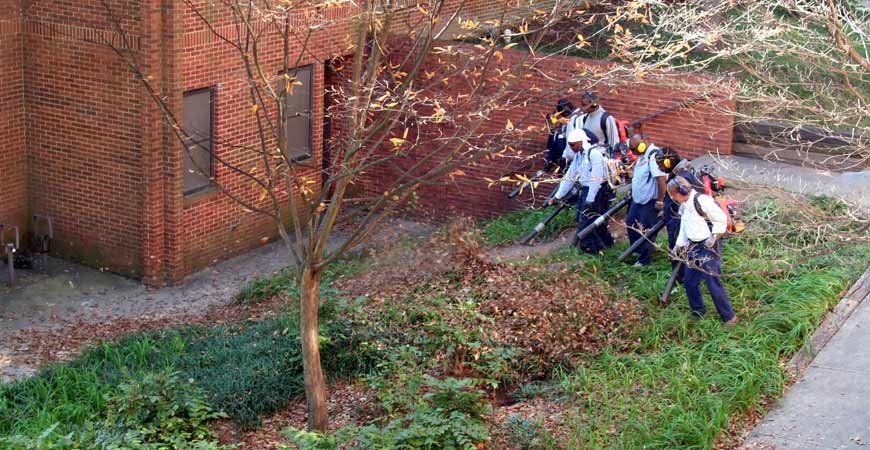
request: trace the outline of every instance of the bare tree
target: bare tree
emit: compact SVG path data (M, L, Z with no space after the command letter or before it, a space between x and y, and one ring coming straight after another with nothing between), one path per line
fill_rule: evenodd
M326 384L318 344L318 292L325 267L369 238L386 217L408 202L422 184L437 182L447 176L462 176L462 168L510 151L512 144L534 130L520 130L508 122L496 133L480 131L482 125L493 112L527 105L528 95L520 84L544 55L535 53L546 28L568 9L572 1L527 2L527 7L518 13L509 1L502 3L495 19L481 23L464 15L471 1L430 0L425 2L379 1L226 0L215 2L184 0L182 5L217 42L236 56L249 108L252 139L217 135L212 155L218 164L247 181L243 186L223 184L219 176L211 182L248 211L270 217L289 252L301 290L300 321L305 387L311 429L327 429ZM345 43L345 57L332 60L338 80L327 92L333 104L325 114L336 132L327 144L328 159L322 168L294 158L285 128L286 121L298 113L289 106L295 90L307 88L294 68L315 56L310 43L322 30L332 30L333 38ZM105 42L125 61L160 110L165 122L189 155L203 151L166 98L129 46ZM396 174L381 196L351 195L351 185L367 174L388 165ZM508 61L502 52L501 30L508 22L516 25L511 37L532 51L521 58ZM349 237L336 248L327 246L338 223L343 220L350 224ZM131 37L107 0L101 0L123 40ZM221 147L248 154L241 164L220 151ZM472 44L446 40L460 34L476 41ZM398 158L415 163L398 168L393 162ZM206 175L208 168L196 167Z
M634 11L634 14L623 14L620 20L611 19L611 27L620 27L613 35L614 53L624 60L635 64L668 60L667 68L692 72L702 70L732 75L736 79L735 91L739 105L735 114L738 128L760 137L756 142L780 149L798 150L823 149L829 156L820 161L807 159L803 162L812 165L832 163L845 169L861 169L870 161L870 122L866 113L870 94L870 60L868 54L870 31L870 11L855 2L844 0L827 0L667 2L656 0L641 0L627 3L620 11ZM681 48L680 58L674 59L673 48ZM775 150L767 156L777 158Z

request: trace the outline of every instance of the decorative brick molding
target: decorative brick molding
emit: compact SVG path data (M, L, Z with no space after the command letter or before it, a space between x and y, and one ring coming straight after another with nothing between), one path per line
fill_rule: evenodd
M24 31L30 36L54 40L59 40L94 43L113 47L117 49L139 51L141 50L141 37L129 34L125 37L116 31L88 27L78 26L38 19L24 19Z
M184 33L184 48L197 47L221 42L220 36L224 36L231 40L235 38L238 28L236 24L228 23L214 23L210 29L197 20L191 21L197 25L195 28ZM352 5L335 6L322 11L316 11L311 8L298 11L290 14L289 27L294 28L306 28L312 19L319 21L334 21L348 17L358 9ZM268 32L268 29L275 26L274 22L262 21L251 25L256 33ZM331 31L336 31L334 27L330 27Z
M13 19L0 19L0 37L4 37L13 36L21 33L22 27L20 18Z

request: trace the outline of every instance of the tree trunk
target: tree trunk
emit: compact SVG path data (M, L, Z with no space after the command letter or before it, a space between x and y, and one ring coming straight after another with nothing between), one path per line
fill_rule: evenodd
M319 287L322 272L314 270L309 266L304 269L301 282L300 328L301 334L305 391L308 409L308 430L323 432L327 430L328 423L326 401L326 384L321 364L318 336L318 305Z

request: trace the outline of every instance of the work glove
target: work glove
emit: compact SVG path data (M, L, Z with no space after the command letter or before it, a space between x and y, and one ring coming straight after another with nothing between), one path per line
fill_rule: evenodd
M711 249L715 247L718 240L716 236L711 236L707 238L704 242L704 246L709 249Z

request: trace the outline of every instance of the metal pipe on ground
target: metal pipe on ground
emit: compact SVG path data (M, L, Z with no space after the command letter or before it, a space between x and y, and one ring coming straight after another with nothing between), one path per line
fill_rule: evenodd
M678 277L679 272L684 268L684 262L679 262L674 268L666 284L663 292L660 301L661 306L667 306L669 302L669 299L674 286Z
M626 197L597 218L596 218L594 222L576 234L576 241L580 241L590 234L593 230L606 223L609 218L623 208L629 205L631 201L631 198Z
M0 247L4 248L7 259L8 271L8 280L9 286L13 285L15 281L14 262L14 257L15 253L20 247L20 235L19 228L14 225L0 224ZM7 231L12 231L14 237L14 241L7 241L6 234Z
M652 236L659 232L665 225L665 221L661 220L650 228L644 235L632 244L618 257L618 261L621 262L625 260L629 256L639 247L645 242L651 242Z
M527 245L533 239L542 231L543 231L547 224L555 218L561 211L570 206L568 203L561 202L555 210L548 215L545 219L540 222L527 234L517 242L522 245Z

